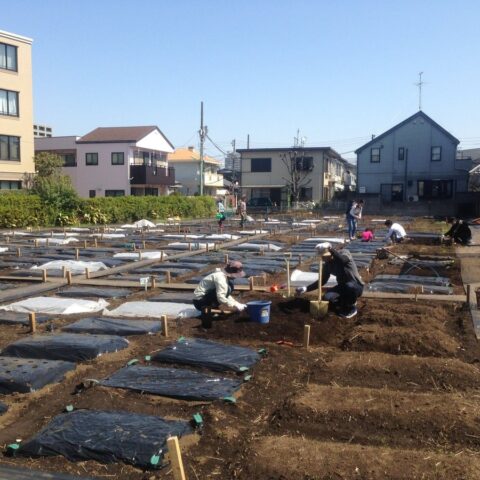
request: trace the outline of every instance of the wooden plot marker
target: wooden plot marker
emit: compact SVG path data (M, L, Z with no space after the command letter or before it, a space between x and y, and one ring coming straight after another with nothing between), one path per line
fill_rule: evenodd
M249 279L249 287L250 291L253 291L254 289L254 278L252 275Z
M290 297L291 295L291 287L290 268L290 263L289 259L285 259L286 263L287 277L287 297Z
M85 268L85 278L88 279L90 278L90 270L89 268Z
M67 269L66 265L63 265L62 268L62 278L66 278L67 274Z
M47 271L46 269L42 269L42 281L45 282L47 281Z
M170 271L166 271L166 283L169 284L171 283L171 273Z
M69 285L73 284L72 283L72 274L70 270L69 269L66 273L67 283Z
M21 249L19 246L17 249L17 257L20 257L21 255Z
M75 258L78 262L79 258L79 248L75 248Z
M318 318L322 318L327 315L328 311L329 301L322 301L322 284L323 262L320 258L319 264L319 268L318 291L318 301L310 301L310 314Z
M154 288L156 288L156 278L157 277L153 276L151 278L151 286L152 290Z
M36 316L35 312L31 312L33 313L29 313L29 319L30 331L31 333L35 333L36 331Z
M178 437L174 436L167 439L167 443L169 454L174 480L187 480L184 469L183 463Z
M467 284L466 287L466 299L467 305L469 305L471 301L471 284Z
M161 321L163 328L163 335L166 337L170 336L169 335L168 326L168 322L167 315L162 315L161 317Z
M310 336L310 325L306 324L305 326L304 324L304 333L303 342L303 346L307 349L309 348Z
M87 240L84 240L84 249L88 248L87 247Z

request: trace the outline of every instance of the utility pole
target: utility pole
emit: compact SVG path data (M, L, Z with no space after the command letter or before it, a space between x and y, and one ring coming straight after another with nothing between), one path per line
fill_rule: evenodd
M233 148L233 153L237 152L236 151L236 141L237 140L233 139L231 144Z
M250 147L250 136L251 135L247 134L247 149L251 148Z
M204 196L204 144L206 135L208 131L208 127L203 125L203 100L201 103L201 121L199 133L200 139L200 196Z
M423 109L422 108L422 87L424 83L422 80L422 78L423 72L419 72L419 82L415 84L419 89L419 110Z

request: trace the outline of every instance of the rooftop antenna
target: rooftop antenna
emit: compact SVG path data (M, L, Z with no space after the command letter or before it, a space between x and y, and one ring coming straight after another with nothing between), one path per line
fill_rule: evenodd
M422 78L423 72L419 72L419 82L415 84L419 89L419 110L422 110L422 86L423 86L425 82L422 81Z

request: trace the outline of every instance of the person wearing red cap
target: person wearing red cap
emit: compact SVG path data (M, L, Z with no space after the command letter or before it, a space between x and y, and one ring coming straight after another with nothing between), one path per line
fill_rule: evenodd
M193 303L196 308L204 313L205 309L210 308L218 308L221 304L239 311L243 311L247 306L235 300L231 295L234 289L233 278L240 278L245 276L242 263L238 261L229 261L223 269L219 269L203 278L198 285L194 292L194 296Z

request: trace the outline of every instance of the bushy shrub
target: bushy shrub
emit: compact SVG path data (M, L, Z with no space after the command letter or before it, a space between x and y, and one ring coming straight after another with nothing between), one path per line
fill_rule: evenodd
M35 195L31 195L23 192L5 192L0 195L0 228L16 228L29 226L46 225L51 224L52 222L39 196Z

